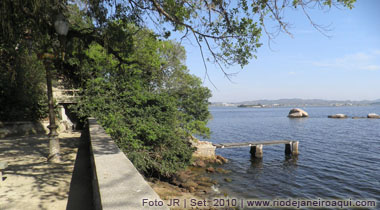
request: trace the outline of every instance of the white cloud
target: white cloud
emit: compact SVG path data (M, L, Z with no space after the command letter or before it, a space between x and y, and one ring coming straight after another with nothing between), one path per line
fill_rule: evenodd
M365 66L361 67L362 70L366 70L373 71L380 70L380 66L378 65L367 65L369 66Z
M296 72L291 71L293 72L288 72L288 74L293 75L297 74L296 73Z
M371 71L380 70L380 50L373 50L375 51L367 52L360 52L353 54L348 54L338 58L321 61L317 61L311 62L311 64L318 67L329 68L347 70L369 70Z
M372 53L377 56L380 56L380 50L374 50Z

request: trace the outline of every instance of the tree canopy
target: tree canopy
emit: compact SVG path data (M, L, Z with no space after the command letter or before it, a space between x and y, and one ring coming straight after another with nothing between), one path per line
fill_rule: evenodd
M23 0L1 0L0 5L0 64L1 72L0 91L1 119L13 118L11 114L23 110L20 119L37 119L43 117L46 112L46 104L41 102L45 97L41 85L45 70L66 81L70 85L81 90L81 100L76 108L79 116L95 116L139 170L148 175L168 177L191 162L192 149L187 138L193 134L209 136L209 129L205 126L210 116L207 106L211 94L209 89L203 87L200 79L190 74L184 63L186 56L185 51L181 44L170 40L173 33L180 34L182 40L192 37L198 46L207 71L207 62L215 63L223 72L225 66L236 64L243 66L255 55L257 48L261 46L260 39L263 33L272 36L272 32L266 29L266 21L275 21L279 31L290 33L284 15L286 9L301 9L314 27L320 30L308 14L308 10L316 7L323 10L333 6L353 7L354 0L257 0L251 1L197 0ZM59 36L54 29L54 22L63 16L69 22L69 31L67 36Z
M13 71L7 71L2 67L0 67L0 121L13 121L38 120L47 116L47 107L44 83L44 70L42 66L33 55L30 55L26 52L21 52L17 57L12 58L12 63L8 63L7 65L12 65Z
M107 42L119 37L114 32L108 33L103 29L108 28L117 20L132 22L137 25L150 28L158 35L163 38L169 38L172 33L182 34L182 39L192 36L198 45L203 59L217 64L223 71L223 66L237 64L244 66L255 54L257 48L261 46L260 39L263 32L271 36L273 31L266 29L266 22L271 21L276 23L279 31L289 32L289 26L284 15L286 10L295 8L303 11L306 17L318 30L322 30L320 26L314 23L309 15L308 10L315 8L326 10L332 6L352 8L355 0L256 0L252 1L240 0L236 1L226 0L98 0L56 0L52 1L40 0L5 0L0 2L1 22L0 33L2 54L8 54L13 52L16 46L24 46L32 40L35 50L45 50L52 45L51 41L43 41L47 38L57 38L53 28L54 22L58 14L62 14L67 17L71 16L74 12L79 14L75 17L85 21L70 21L70 29L67 39L80 38L88 45L95 40L120 59L120 53L128 49L114 49L107 47ZM72 11L73 5L78 7L79 11Z
M114 57L106 53L105 49L97 43L92 44L85 53L88 58L81 66L81 71L93 74L86 78L82 90L82 98L77 108L80 116L93 116L98 119L117 143L126 153L137 168L144 173L151 176L167 177L189 164L193 150L187 138L193 134L208 136L209 130L206 125L210 115L208 109L208 99L211 95L209 89L202 87L200 79L190 74L183 63L185 56L184 48L173 42L157 40L153 33L146 29L141 29L131 24L119 26L134 34L119 45L131 44L128 55L122 58L134 64L122 64Z

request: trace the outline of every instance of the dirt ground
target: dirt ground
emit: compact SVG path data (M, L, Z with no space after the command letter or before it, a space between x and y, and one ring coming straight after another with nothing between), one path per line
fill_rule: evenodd
M49 142L46 135L39 135L19 137L9 137L0 139L0 162L6 161L9 165L3 172L3 180L0 184L0 209L3 210L34 210L38 209L45 210L62 210L66 209L68 199L71 180L78 147L80 140L80 133L76 132L72 133L60 133L61 157L62 162L58 164L48 163L47 158L49 150Z

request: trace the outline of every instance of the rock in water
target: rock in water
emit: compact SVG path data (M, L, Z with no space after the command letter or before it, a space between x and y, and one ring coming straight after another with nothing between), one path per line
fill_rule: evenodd
M308 117L308 113L303 110L298 108L293 108L295 109L291 109L288 115L289 118L297 118Z
M215 171L216 170L212 167L210 167L206 169L206 172L210 173L214 173Z
M347 115L343 114L337 114L333 115L329 115L328 118L347 118Z
M371 113L367 115L367 118L371 118L380 119L380 115L379 115L375 113Z
M228 163L228 159L225 158L219 155L216 155L216 159L221 161L223 165L223 163Z

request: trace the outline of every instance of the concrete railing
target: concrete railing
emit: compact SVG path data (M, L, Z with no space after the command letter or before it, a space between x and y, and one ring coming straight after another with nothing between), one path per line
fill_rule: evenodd
M100 210L108 210L121 209L125 210L144 209L169 209L166 205L158 206L163 203L160 198L144 179L131 162L117 146L111 138L95 120L90 118L89 121L89 129L90 145L93 173L93 187L95 207Z

